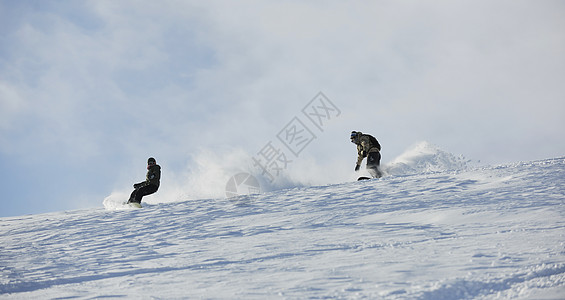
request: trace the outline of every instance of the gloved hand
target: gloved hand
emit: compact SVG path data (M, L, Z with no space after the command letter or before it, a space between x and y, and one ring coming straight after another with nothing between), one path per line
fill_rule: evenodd
M355 169L356 172L359 171L360 167L360 165L356 164Z

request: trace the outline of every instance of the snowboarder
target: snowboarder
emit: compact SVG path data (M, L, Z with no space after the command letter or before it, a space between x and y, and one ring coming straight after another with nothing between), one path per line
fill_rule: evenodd
M161 171L161 167L157 164L155 158L150 157L147 162L148 165L147 168L146 180L142 182L133 184L134 190L131 194L129 199L127 203L135 203L140 204L142 197L155 193L158 189L160 184Z
M380 170L380 166L381 154L380 155L381 146L376 138L368 134L364 134L361 132L355 131L351 131L351 142L357 145L358 156L355 168L355 171L359 171L361 163L366 156L367 158L367 162L366 166L367 170L373 178L379 178L383 175Z

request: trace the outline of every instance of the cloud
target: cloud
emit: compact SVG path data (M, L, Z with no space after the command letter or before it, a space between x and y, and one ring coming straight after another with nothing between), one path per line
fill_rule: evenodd
M383 161L391 160L416 141L427 140L458 155L493 163L561 156L565 150L561 131L565 124L562 117L565 73L564 6L558 2L535 3L523 1L436 3L353 2L247 1L236 4L223 1L190 2L166 1L141 3L134 1L95 1L64 4L46 1L40 4L4 3L0 57L0 154L15 167L39 165L40 161L51 160L53 169L65 162L66 173L93 168L90 179L100 200L111 190L129 186L141 177L147 156L156 156L163 164L175 191L186 189L216 197L222 189L205 184L234 175L230 170L249 167L242 157L254 155L282 129L321 90L342 110L342 115L327 127L286 173L287 181L299 184L321 184L347 180L355 154L346 136L353 129L375 134L383 146Z

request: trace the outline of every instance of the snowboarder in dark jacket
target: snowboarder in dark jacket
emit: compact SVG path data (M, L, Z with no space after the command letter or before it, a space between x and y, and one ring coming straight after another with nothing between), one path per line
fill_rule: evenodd
M142 197L155 193L158 189L160 184L161 171L161 167L156 164L156 160L152 157L150 157L147 162L148 165L147 168L146 180L142 182L133 185L134 189L129 198L128 203L141 203Z
M368 134L364 134L361 132L355 131L351 131L351 142L357 145L358 156L355 168L355 171L359 171L362 162L365 157L367 157L367 162L366 166L367 170L373 178L379 178L383 175L380 170L380 165L381 155L380 153L381 147L377 139L372 136Z

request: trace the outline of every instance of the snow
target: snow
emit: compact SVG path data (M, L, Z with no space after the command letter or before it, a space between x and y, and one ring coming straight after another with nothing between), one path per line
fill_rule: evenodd
M447 153L428 143L420 143L383 168L389 175L377 180L295 188L225 199L207 199L151 204L145 203L142 209L129 208L120 204L115 195L104 200L104 207L96 209L0 218L0 299L134 298L139 299L322 299L565 299L565 157L495 166L470 167L463 158Z

